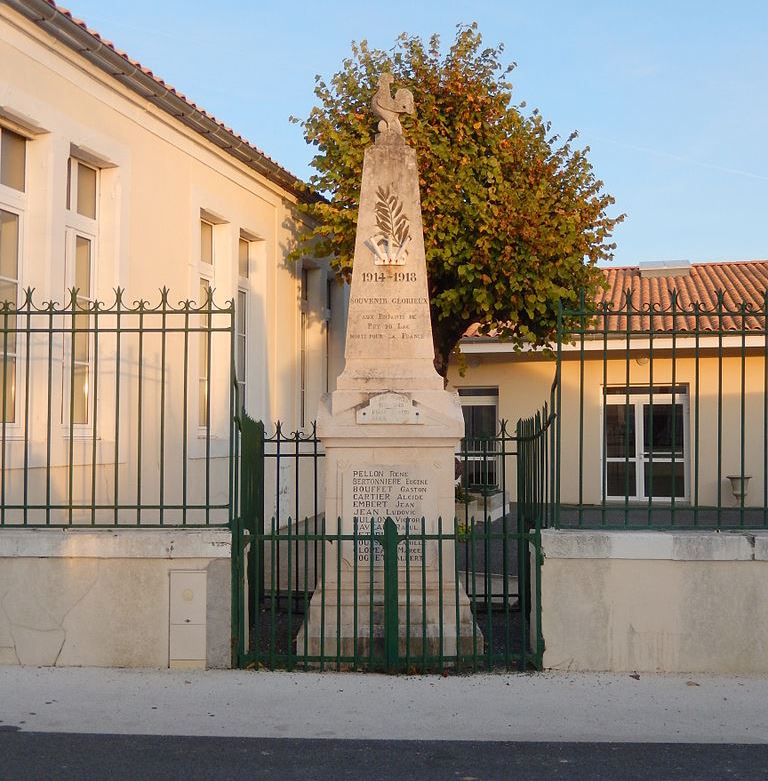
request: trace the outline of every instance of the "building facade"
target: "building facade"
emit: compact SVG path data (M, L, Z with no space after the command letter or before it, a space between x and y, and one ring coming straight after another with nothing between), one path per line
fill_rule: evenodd
M273 160L55 4L37 0L17 0L0 5L0 289L2 428L0 592L9 608L0 617L0 662L105 664L228 663L229 526L235 501L233 417L243 408L255 419L283 422L286 430L300 429L313 421L321 394L333 389L343 352L344 292L324 263L289 260L302 219L296 208L307 194L300 181ZM175 571L202 572L193 589L196 617L181 620L198 627L191 652L171 629ZM267 503L289 502L285 476L267 487ZM24 527L71 527L83 533L69 536ZM82 526L115 526L113 535L85 532ZM196 531L140 531L142 527L195 527ZM131 642L115 627L143 626ZM106 621L104 598L123 606ZM129 591L134 601L116 597Z

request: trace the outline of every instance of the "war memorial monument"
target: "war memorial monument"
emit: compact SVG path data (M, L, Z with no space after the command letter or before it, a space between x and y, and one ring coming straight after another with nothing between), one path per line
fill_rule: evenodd
M412 654L447 655L472 651L473 619L464 585L456 581L454 538L454 455L465 427L457 394L445 391L443 378L435 370L416 154L406 143L398 114L414 112L411 91L400 89L391 97L392 76L384 73L373 101L373 112L380 118L375 143L365 150L345 346L345 368L337 382L337 389L322 399L317 417L317 431L325 450L325 505L326 533L333 533L340 517L343 536L340 571L328 571L316 589L296 647L303 647L305 637L310 655L341 655L379 654L384 644L386 599L391 612L395 594L386 594L383 536L390 518L389 533L397 532L397 564L389 562L388 591L397 583L397 644L401 655L407 643ZM475 627L475 642L483 639ZM335 549L327 560L337 561ZM440 529L446 539L435 539Z

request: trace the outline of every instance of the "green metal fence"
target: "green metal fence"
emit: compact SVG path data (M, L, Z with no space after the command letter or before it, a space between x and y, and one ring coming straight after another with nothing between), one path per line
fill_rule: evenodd
M233 513L234 473L234 304L216 305L210 290L205 301L171 304L169 290L163 289L155 306L142 299L128 303L119 288L111 305L85 299L73 288L64 304L35 301L32 289L23 292L23 302L4 301L0 310L0 527L51 526L228 526Z
M544 649L535 612L539 603L540 531L553 514L549 452L552 440L554 415L549 405L535 417L519 422L511 435L503 422L496 436L462 443L457 459L457 518L449 519L412 518L399 530L391 518L325 519L322 483L324 453L315 432L286 434L280 425L267 437L262 424L241 415L242 469L240 512L236 519L233 622L236 665L294 669L356 669L406 671L468 670L538 666ZM462 465L492 460L500 471L498 494L468 491L469 472ZM516 483L520 502L511 504L507 488Z
M755 301L734 301L735 294L719 293L713 306L684 300L672 289L666 306L651 304L635 305L633 291L626 291L619 306L587 302L582 294L579 307L561 309L557 354L558 370L562 379L556 399L556 514L552 525L567 527L636 528L768 528L768 334L766 330L767 296L761 293Z

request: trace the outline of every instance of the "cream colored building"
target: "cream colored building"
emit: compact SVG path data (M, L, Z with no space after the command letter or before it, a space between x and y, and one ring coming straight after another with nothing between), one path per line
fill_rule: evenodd
M744 474L750 477L745 506L764 507L766 367L766 342L763 313L768 282L768 261L605 269L608 289L600 292L594 308L610 303L617 312L626 304L625 291L634 290L629 337L625 317L609 316L561 347L560 403L561 501L567 505L624 504L625 494L632 505L646 505L650 496L669 503L674 472L674 499L680 507L692 506L733 508L738 505L728 477L741 475L743 450ZM460 346L468 366L463 377L454 365L449 376L461 395L468 424L474 421L476 437L487 434L498 418L513 422L531 415L548 401L556 370L558 353L518 352L494 337L467 337ZM624 416L629 413L634 434L624 444ZM649 413L652 402L657 444L652 446ZM718 314L717 291L723 291L722 318ZM697 323L691 312L695 303L703 307ZM679 291L673 318L670 291ZM652 317L638 312L651 306L656 308ZM649 486L652 449L654 490ZM675 429L674 466L671 454L673 425ZM514 481L508 480L510 498L514 499ZM743 319L737 313L742 305L749 307Z
M560 476L560 518L540 517L541 547L532 557L531 637L538 634L544 667L563 670L765 674L768 624L768 499L766 492L768 425L768 339L765 326L768 261L661 265L605 269L607 286L587 308L601 314L581 327L571 343L560 346L559 436L559 457L554 474ZM460 345L469 368L463 376L452 366L451 381L460 391L469 433L477 438L492 432L499 417L513 422L533 414L548 400L559 362L536 352L515 352L495 338L469 337ZM492 494L494 511L501 512L500 462L495 471L477 472L477 488ZM515 502L514 458L507 462L506 501ZM742 476L749 486L741 504ZM634 291L628 312L626 290Z
M7 609L0 613L0 662L137 665L229 663L229 560L232 469L232 368L245 409L255 420L281 421L289 432L312 423L321 394L333 389L343 356L345 293L324 264L288 260L302 222L296 207L306 195L294 175L67 13L44 0L13 0L0 5L0 299L12 302L0 315L0 324L17 329L0 348L0 387L7 400L2 422L2 506L0 537L0 594ZM267 503L287 517L295 498L284 488L292 478L287 473L266 482ZM195 531L83 531L81 526L171 526L184 522L219 527ZM57 302L50 314L24 316L26 288L33 288L33 309ZM68 319L55 313L68 304L70 288L78 289L73 305L90 311ZM17 528L24 524L78 527L71 533ZM185 613L180 594L192 594L193 613ZM182 583L184 571L203 577ZM212 290L211 314L203 311ZM79 322L91 332L75 333Z
M293 264L286 259L300 222L294 207L302 196L298 180L271 159L49 3L25 1L0 6L0 119L3 175L0 196L3 237L2 297L23 302L23 288L34 288L34 303L67 301L70 287L78 286L80 301L113 304L116 288L123 288L125 306L143 298L152 306L159 305L161 288L168 288L170 305L186 299L202 302L211 288L216 306L235 299L237 317L237 370L246 410L256 419L283 421L290 431L313 420L320 394L332 387L340 363L342 334L332 327L330 311L343 315L343 290L318 263ZM210 432L214 456L226 455L222 443L228 439L229 348L224 337L213 336L211 379L191 344L188 365L189 448L196 458L205 426L205 388L211 396ZM92 344L89 357L76 364L71 395L56 370L66 373L67 360L54 367L52 408L73 403L76 427L91 425L95 352ZM103 342L100 348L102 408L98 412L98 449L107 452L114 441L114 408L106 388L115 374L106 357L116 347ZM151 437L158 424L151 417L159 382L145 391L143 437ZM182 372L179 340L169 342L166 372L171 379ZM125 372L138 361L136 340L126 336L121 347ZM120 461L129 462L136 446L126 428L122 436ZM136 408L135 390L125 384L121 410L128 415ZM148 340L143 358L157 369L159 342ZM17 377L9 360L9 380L18 384L16 400L24 399L22 363ZM33 443L46 438L44 423L36 419L30 432ZM181 421L169 421L168 442L179 441ZM42 367L33 365L31 384L47 382ZM22 425L23 409L8 417L9 427ZM22 436L10 430L8 440Z

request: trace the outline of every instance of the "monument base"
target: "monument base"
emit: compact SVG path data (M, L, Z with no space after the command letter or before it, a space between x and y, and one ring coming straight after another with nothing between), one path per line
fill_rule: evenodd
M334 588L329 584L328 589L317 586L310 603L309 614L296 639L296 654L303 656L305 652L309 656L323 657L331 663L336 656L356 658L363 664L371 658L385 660L387 655L386 619L383 589L375 589L372 601L368 589L360 589L356 605L351 590ZM411 590L409 604L401 590L398 597L397 652L399 662L404 663L409 659L416 665L425 656L433 666L441 656L446 664L450 664L450 657L482 654L484 649L483 636L472 615L471 606L463 585L459 584L457 609L455 586L445 587L442 605L438 593L429 590L425 596L421 588ZM355 662L349 661L341 665L349 669Z

